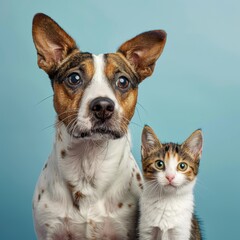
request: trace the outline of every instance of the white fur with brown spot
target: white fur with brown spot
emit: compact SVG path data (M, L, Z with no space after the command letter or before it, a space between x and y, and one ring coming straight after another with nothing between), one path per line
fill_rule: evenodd
M34 200L34 207L35 227L38 235L38 239L64 239L69 234L73 235L71 239L91 239L94 235L99 236L95 239L104 239L103 236L110 234L111 238L106 239L134 239L136 226L137 204L140 193L139 183L136 178L131 178L133 168L140 172L130 151L130 140L128 135L116 140L102 141L94 142L90 140L81 140L79 145L79 140L75 140L68 134L63 124L59 129L56 135L56 141L52 152L48 160L47 166L42 172L35 191ZM78 208L73 203L73 193L77 191L81 192L83 197L79 199ZM64 148L66 152L66 156L62 159L61 152ZM57 134L61 134L62 141L57 140ZM71 184L73 192L70 191L68 184ZM122 208L118 207L119 203L123 203ZM130 178L132 182L129 188ZM131 203L131 209L127 206ZM131 238L126 235L130 234ZM58 238L56 236L62 236Z
M73 110L77 113L73 120L76 125L76 129L80 134L74 137L74 131L70 132L63 120L59 125L57 121L56 138L52 152L39 178L35 191L33 202L34 223L38 239L43 240L82 239L109 239L113 240L128 239L135 239L136 235L138 208L138 201L142 190L141 173L131 152L130 134L127 126L132 115L127 120L123 130L120 122L129 110L129 106L121 107L120 100L116 98L116 94L107 83L107 78L104 68L105 64L103 55L93 56L94 68L94 74L88 85L81 89L81 95L76 91L68 90L67 97L64 83L59 83L57 77L54 75L63 62L72 60L68 56L78 49L75 42L55 21L43 14L37 14L33 21L33 38L38 54L38 64L50 77L54 84L55 108L58 115L63 114L64 109ZM124 60L123 65L127 61L139 79L138 83L152 74L156 61L160 56L166 41L166 33L160 30L156 30L143 33L126 42L119 48L118 52ZM93 121L89 115L90 101L98 97L109 97L115 104L114 112L116 116L111 118L111 122L103 125L103 134L96 131L85 137L81 138L81 128L88 130L92 128ZM110 132L104 132L105 128L110 131L115 130L122 131L120 136L113 140ZM133 114L137 95L135 93L128 102ZM73 100L75 96L81 96L78 102ZM133 168L134 172L136 177L132 177ZM74 109L70 108L74 105Z

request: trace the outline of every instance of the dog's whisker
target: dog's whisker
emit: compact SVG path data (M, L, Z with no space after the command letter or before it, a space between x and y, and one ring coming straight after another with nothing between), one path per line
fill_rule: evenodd
M142 123L142 120L137 106L136 105L136 109L138 117L141 123Z
M70 118L75 117L78 115L74 113L74 114L69 115L64 118L60 120L58 118L58 123L57 121L56 125L64 123L64 121L68 120Z
M129 119L127 119L127 118L123 116L122 118L125 122L126 120L126 124L127 128L129 123L131 125L132 124L138 127L142 128L143 127L139 124L133 121L129 121Z
M147 113L149 112L144 108L142 104L139 103L139 101L137 101L137 105L138 105Z
M74 133L77 127L77 120L73 121L70 132L71 132L71 136L70 134L71 137L71 140L70 141L72 142L74 137Z
M44 131L50 128L55 127L55 123L53 124L52 124L48 126L41 129L41 131Z
M68 110L64 111L61 113L57 114L58 118L59 117L65 114L70 113L76 113L77 114L79 110L80 109L71 109L73 110Z
M51 95L47 97L38 102L35 106L37 106L46 100L53 97L53 95Z

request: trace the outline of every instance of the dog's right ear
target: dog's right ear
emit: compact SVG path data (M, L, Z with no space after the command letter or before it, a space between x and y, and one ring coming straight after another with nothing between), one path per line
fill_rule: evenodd
M75 41L71 37L52 19L43 13L39 13L34 16L33 21L32 31L33 39L35 46L37 50L38 58L38 66L44 70L45 72L49 74L54 71L57 65L70 53L77 48Z

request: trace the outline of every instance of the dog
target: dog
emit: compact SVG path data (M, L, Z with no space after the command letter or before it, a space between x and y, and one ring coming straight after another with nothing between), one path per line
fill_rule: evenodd
M96 55L79 50L75 42L54 20L42 13L34 15L32 32L38 58L38 66L46 72L50 79L54 94L53 100L55 110L57 114L56 125L56 135L53 149L40 175L33 198L33 212L35 229L38 239L43 240L108 239L114 240L127 239L136 239L136 235L139 197L143 188L141 173L131 151L130 137L128 125L133 115L137 101L138 86L144 79L152 74L157 60L161 54L166 41L166 34L163 30L147 31L122 44L116 53Z

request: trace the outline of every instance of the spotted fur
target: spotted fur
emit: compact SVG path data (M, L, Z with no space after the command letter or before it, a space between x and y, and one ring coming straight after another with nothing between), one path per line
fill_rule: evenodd
M199 168L200 159L202 151L202 134L201 130L195 131L183 144L169 143L161 143L151 128L145 125L142 135L142 165L145 182L142 196L140 202L141 215L140 222L140 240L153 239L190 240L195 239L199 240L202 239L198 221L194 214L194 207L193 188L195 184Z
M131 240L136 238L136 233L138 214L138 201L143 188L142 176L131 151L131 142L128 125L134 113L137 100L138 86L144 79L152 74L155 64L163 49L166 39L166 32L159 30L143 33L121 45L116 53L112 53L96 55L86 52L80 51L75 42L54 20L43 14L37 14L33 20L33 38L38 56L38 66L46 72L50 78L54 94L54 105L57 116L56 125L56 134L54 146L49 158L42 171L38 181L33 199L33 209L35 229L39 240L77 240L81 239ZM92 105L99 98L111 103L111 110L104 109L108 111L108 117L104 119L98 117ZM120 77L126 84L126 88L121 88Z

